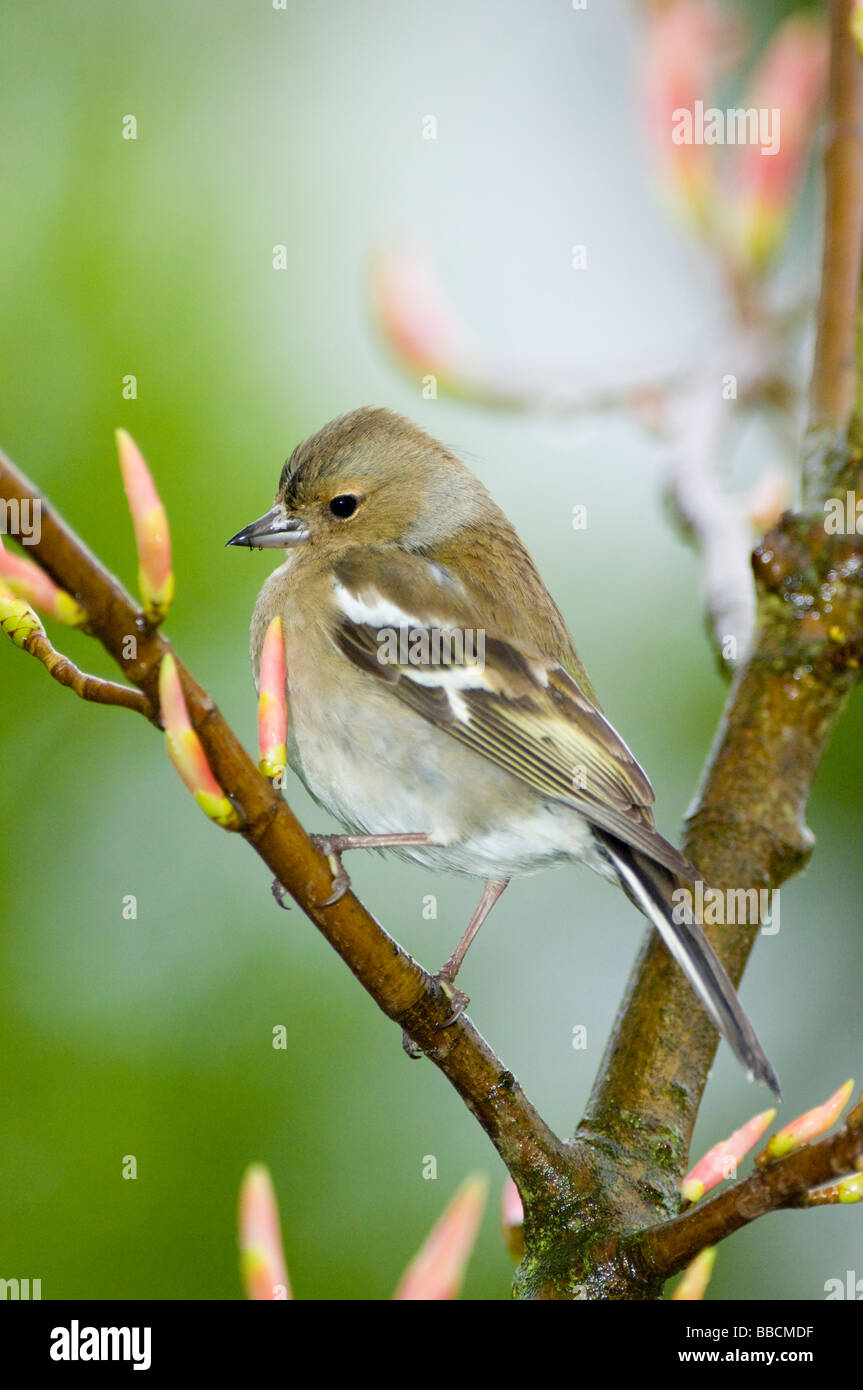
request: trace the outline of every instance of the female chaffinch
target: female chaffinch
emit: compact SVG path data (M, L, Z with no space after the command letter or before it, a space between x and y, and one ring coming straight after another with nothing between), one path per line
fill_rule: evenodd
M277 614L284 630L289 714L288 759L313 796L347 828L347 835L316 837L334 865L334 902L350 882L339 858L346 849L389 847L424 866L486 879L482 900L452 957L438 975L460 1012L468 1000L452 984L472 938L511 878L565 862L582 862L622 888L658 931L747 1072L779 1094L778 1080L724 970L699 927L671 907L674 890L699 879L697 870L654 829L653 792L647 777L603 714L558 608L511 524L478 480L449 450L406 419L384 409L362 408L333 421L296 448L282 470L274 507L234 536L228 544L285 549L285 558L261 589L252 620L251 649L256 685L264 636Z

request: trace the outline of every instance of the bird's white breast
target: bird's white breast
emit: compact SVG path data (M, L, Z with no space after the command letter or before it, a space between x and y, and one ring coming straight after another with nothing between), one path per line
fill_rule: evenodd
M315 798L352 832L372 834L420 832L428 834L435 844L406 847L395 852L428 867L485 878L505 878L532 873L567 860L581 860L604 873L604 863L597 853L589 827L579 814L563 804L546 800L510 774L469 749L401 703L392 692L333 653L333 657L310 656L308 643L289 638L287 655L290 691L289 760ZM322 679L331 659L337 663L335 679Z

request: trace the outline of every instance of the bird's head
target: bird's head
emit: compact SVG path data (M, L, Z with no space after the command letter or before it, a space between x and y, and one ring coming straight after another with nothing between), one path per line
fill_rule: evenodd
M482 484L444 446L403 417L384 409L365 407L332 421L295 449L283 468L274 505L267 513L230 538L228 545L273 548L316 545L335 553L357 545L398 544L409 550L420 550L446 539L463 527L478 523L498 511Z

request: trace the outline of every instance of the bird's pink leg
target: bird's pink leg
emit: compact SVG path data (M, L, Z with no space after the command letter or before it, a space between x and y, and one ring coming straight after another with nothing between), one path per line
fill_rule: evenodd
M341 855L348 850L381 848L431 843L430 838L426 833L409 832L372 835L314 835L310 837L316 845L328 858L333 874L333 893L317 906L321 907L333 905L342 898L350 886L350 878L341 861Z
M446 1020L445 1027L455 1021L464 1010L469 1002L469 997L461 991L453 987L456 975L471 944L488 915L508 885L509 880L500 880L488 879L482 897L478 906L452 955L438 973L436 977L455 1006L453 1014Z

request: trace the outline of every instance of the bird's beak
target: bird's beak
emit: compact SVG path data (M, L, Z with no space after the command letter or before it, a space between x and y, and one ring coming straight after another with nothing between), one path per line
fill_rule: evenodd
M227 541L225 545L244 546L251 548L284 548L308 540L309 530L308 524L296 517L288 514L283 504L277 503L273 508L257 520L243 528Z

